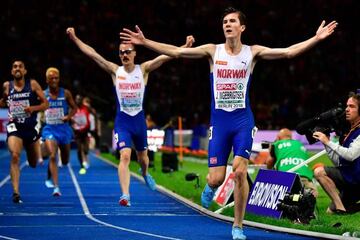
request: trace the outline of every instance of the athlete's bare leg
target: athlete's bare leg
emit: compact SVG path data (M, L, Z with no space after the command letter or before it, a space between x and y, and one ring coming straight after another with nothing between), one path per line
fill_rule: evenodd
M49 151L50 155L49 156L49 167L52 179L55 187L59 186L58 181L58 169L56 161L57 159L58 146L56 141L47 139L45 142L46 146Z
M131 148L124 148L120 150L120 161L118 167L118 173L120 185L122 193L123 194L129 195L130 175L129 165L131 160Z
M19 167L20 159L20 155L23 147L23 143L22 139L15 136L9 136L8 139L8 148L11 155L10 172L11 179L13 188L13 192L19 194L19 185L20 171Z
M145 177L148 173L148 169L149 161L147 150L143 150L145 151L138 151L136 152L138 161L141 167L143 177L144 175Z
M239 156L235 156L233 163L233 171L235 175L234 178L235 183L234 190L234 221L233 225L238 226L242 228L246 205L248 197L249 191L249 187L247 177L247 172L248 160L244 158Z

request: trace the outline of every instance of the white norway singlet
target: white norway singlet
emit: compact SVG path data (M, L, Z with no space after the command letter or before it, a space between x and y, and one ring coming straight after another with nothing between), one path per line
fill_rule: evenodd
M116 77L115 86L117 97L118 105L120 109L119 110L131 116L134 116L143 110L143 101L144 97L145 85L142 72L140 66L136 64L134 69L131 73L127 73L122 65L116 72Z
M221 109L227 112L231 112L237 109L243 109L247 108L248 100L248 86L250 82L252 59L253 59L250 46L246 45L242 45L242 48L239 54L235 56L231 56L226 52L224 43L216 46L216 51L214 56L213 77L212 85L213 95L213 110Z

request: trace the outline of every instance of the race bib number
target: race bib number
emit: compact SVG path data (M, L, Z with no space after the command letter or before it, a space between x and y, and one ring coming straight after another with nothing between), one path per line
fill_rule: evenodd
M73 116L74 124L73 126L75 130L81 130L85 129L88 125L88 123L87 116L83 113L77 113L77 114Z
M219 82L215 84L214 95L215 93L215 108L218 109L222 109L228 111L232 111L236 109L243 108L245 108L245 91L244 87L242 83L231 83Z
M49 124L60 124L64 123L62 119L63 119L64 115L64 109L62 108L50 108L45 111L45 115L46 123Z
M121 96L121 103L120 101L121 108L123 111L129 113L141 111L142 107L142 102L141 93L122 93Z
M9 111L11 118L15 119L26 118L30 117L30 114L24 111L25 108L30 106L30 104L29 100L19 100L15 101L10 101L9 104Z

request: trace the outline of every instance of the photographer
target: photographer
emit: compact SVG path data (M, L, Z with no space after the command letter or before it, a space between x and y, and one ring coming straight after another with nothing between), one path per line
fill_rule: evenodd
M343 214L359 211L359 204L355 204L360 200L360 106L360 93L354 94L356 93L351 92L347 101L346 108L346 119L350 124L351 129L344 136L340 136L340 144L335 143L330 141L328 136L321 132L317 131L313 133L313 137L323 143L327 152L335 167L319 167L314 170L315 177L332 200L332 202L327 211L328 213Z
M270 169L274 168L277 170L285 172L307 160L309 156L305 148L301 142L297 140L292 139L292 132L286 128L282 128L279 132L275 141L269 148L270 154L266 162L267 168ZM317 198L318 193L316 188L312 181L313 177L313 173L311 169L306 165L302 166L302 167L295 171L300 177L302 185L304 186L304 189L308 189Z

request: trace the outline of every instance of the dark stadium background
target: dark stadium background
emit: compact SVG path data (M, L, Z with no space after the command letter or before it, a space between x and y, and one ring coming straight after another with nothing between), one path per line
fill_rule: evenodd
M98 0L16 1L2 0L0 4L0 76L1 82L11 79L10 70L13 59L24 59L28 72L28 76L37 79L45 88L45 71L50 65L60 68L63 86L70 89L74 95L78 93L89 96L104 122L113 119L115 112L115 103L110 76L77 49L64 32L68 26L73 26L81 39L93 47L108 60L119 63L118 50L119 39L118 34L123 27L133 28L136 23L140 26L146 37L159 41L180 45L184 42L186 35L193 34L196 39L195 46L207 43L224 43L221 21L222 12L226 6L238 6L248 17L247 29L241 38L244 44L259 44L271 47L285 47L313 36L323 19L327 21L336 20L339 24L335 34L308 52L292 60L260 61L255 68L250 95L257 126L261 129L276 129L284 126L293 128L302 120L313 116L334 106L338 103L345 100L348 92L360 87L360 52L358 19L360 10L358 1L313 0L297 1L293 0L283 1L249 0L238 1L200 0L187 1L171 0L148 1L144 0ZM145 110L152 115L159 126L163 125L173 116L182 115L185 119L185 127L190 128L199 123L208 124L210 103L209 67L206 59L198 60L176 59L150 74L145 101ZM136 62L140 63L157 55L153 52L138 46Z

